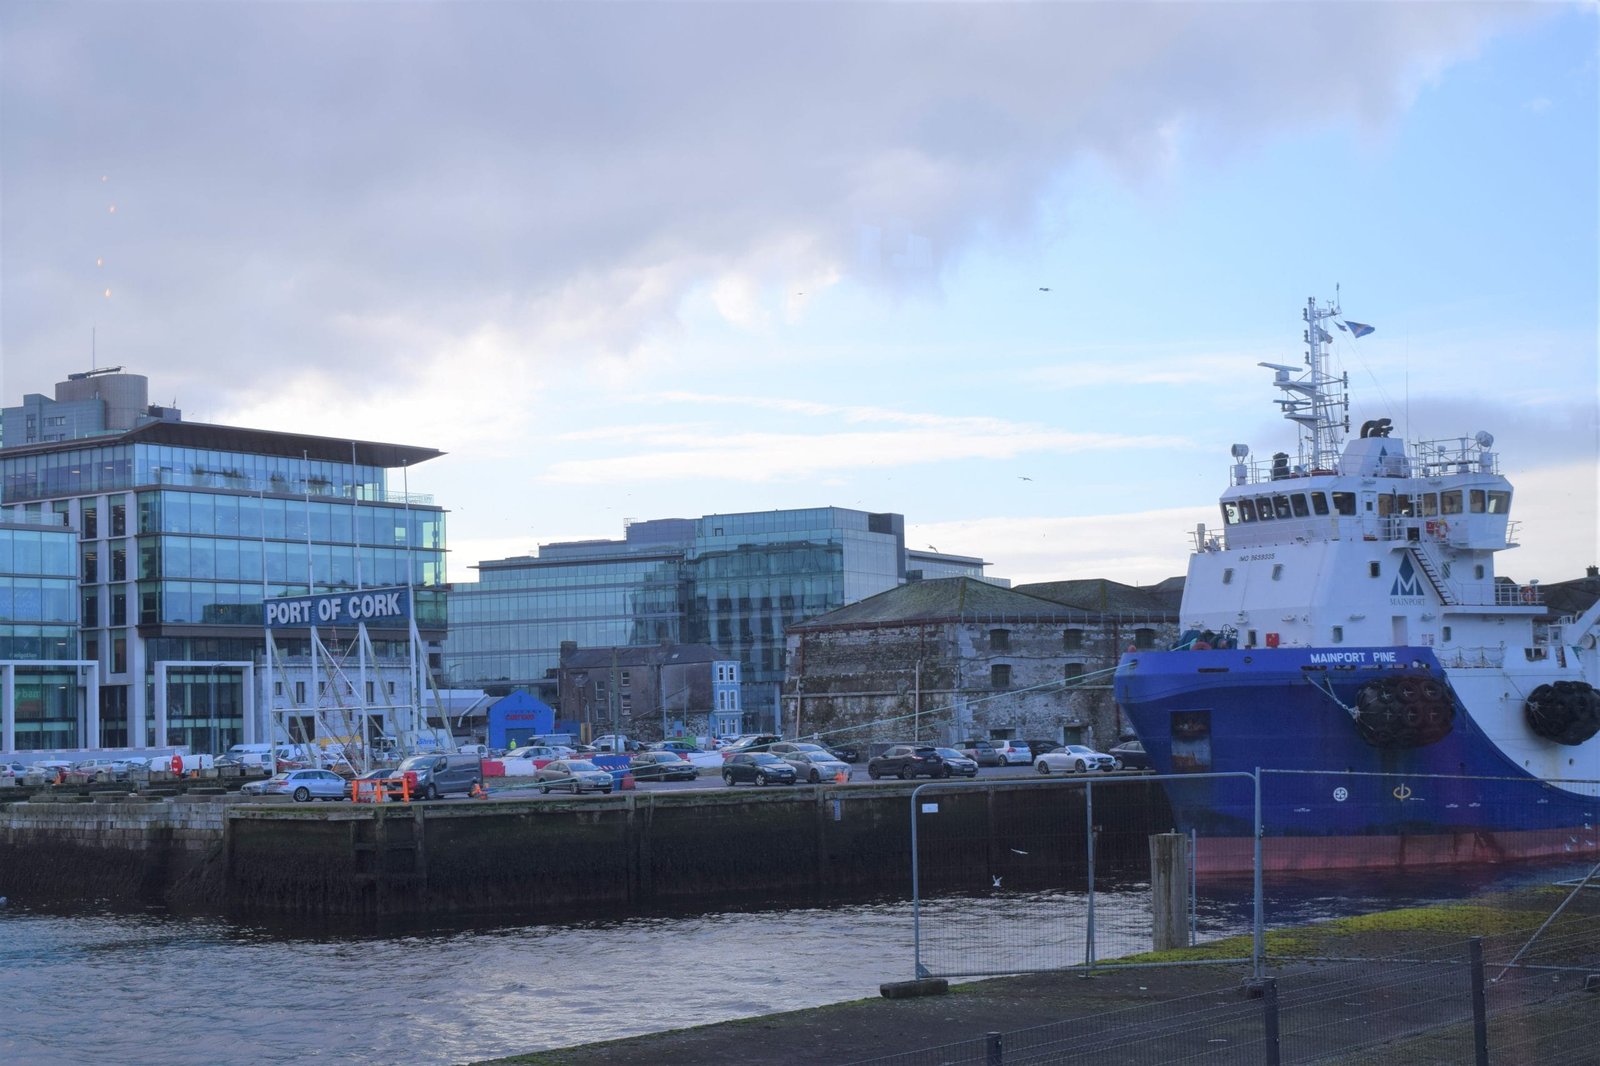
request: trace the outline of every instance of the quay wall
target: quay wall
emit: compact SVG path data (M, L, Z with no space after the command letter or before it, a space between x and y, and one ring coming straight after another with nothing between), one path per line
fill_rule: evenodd
M484 915L530 922L734 906L807 906L910 894L911 784L623 792L607 796L496 798L481 801L374 805L239 803L236 796L68 803L32 802L0 806L0 891L24 899L90 899L186 905L239 916L415 918ZM997 781L923 790L918 803L937 806L917 819L923 893L981 891L1002 875L1008 888L1077 884L1085 866L1084 790L1069 783ZM1145 836L1171 828L1171 814L1159 785L1130 780L1112 787L1096 782L1093 801L1097 872L1146 871Z

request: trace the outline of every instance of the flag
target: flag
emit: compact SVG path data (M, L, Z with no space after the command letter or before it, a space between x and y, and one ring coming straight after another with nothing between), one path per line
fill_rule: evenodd
M1345 320L1341 323L1336 323L1342 330L1348 328L1348 330L1355 338L1359 338L1374 331L1375 327L1350 320Z

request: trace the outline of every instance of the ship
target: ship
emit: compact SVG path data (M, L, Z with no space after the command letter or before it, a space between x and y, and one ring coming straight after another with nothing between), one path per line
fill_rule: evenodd
M1345 319L1336 298L1306 300L1303 365L1266 364L1282 416L1296 426L1294 448L1259 457L1245 444L1233 444L1217 522L1196 526L1173 647L1127 649L1115 670L1114 698L1163 779L1180 830L1194 832L1200 870L1248 872L1256 860L1256 793L1259 786L1261 861L1267 870L1393 868L1505 862L1545 858L1600 859L1600 696L1596 640L1600 601L1578 615L1551 616L1538 583L1513 581L1496 573L1500 553L1517 548L1513 492L1488 431L1437 440L1403 440L1389 416L1367 418L1351 431L1349 373L1332 373L1333 324L1355 342L1371 327Z

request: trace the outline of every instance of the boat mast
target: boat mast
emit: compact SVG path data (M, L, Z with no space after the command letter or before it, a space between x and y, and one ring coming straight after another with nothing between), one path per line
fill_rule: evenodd
M1307 347L1305 358L1306 371L1296 379L1297 368L1270 363L1258 364L1276 371L1274 383L1288 395L1277 401L1285 418L1297 423L1301 433L1301 461L1310 470L1336 471L1340 456L1343 436L1349 429L1347 388L1348 375L1336 376L1326 373L1324 345L1331 344L1333 338L1321 325L1322 320L1333 318L1341 313L1337 299L1324 307L1318 308L1315 298L1309 298L1302 314L1307 326L1303 336Z

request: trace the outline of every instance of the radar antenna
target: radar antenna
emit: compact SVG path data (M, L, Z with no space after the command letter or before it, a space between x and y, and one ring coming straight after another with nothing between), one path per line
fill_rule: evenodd
M1331 344L1333 338L1321 325L1322 320L1334 318L1342 313L1337 299L1319 308L1315 298L1309 298L1302 314L1306 324L1304 339L1306 346L1305 371L1275 363L1257 364L1275 371L1274 384L1287 394L1277 401L1284 416L1300 427L1300 459L1312 469L1332 470L1337 468L1344 434L1348 432L1348 375L1337 376L1326 373L1324 345Z

